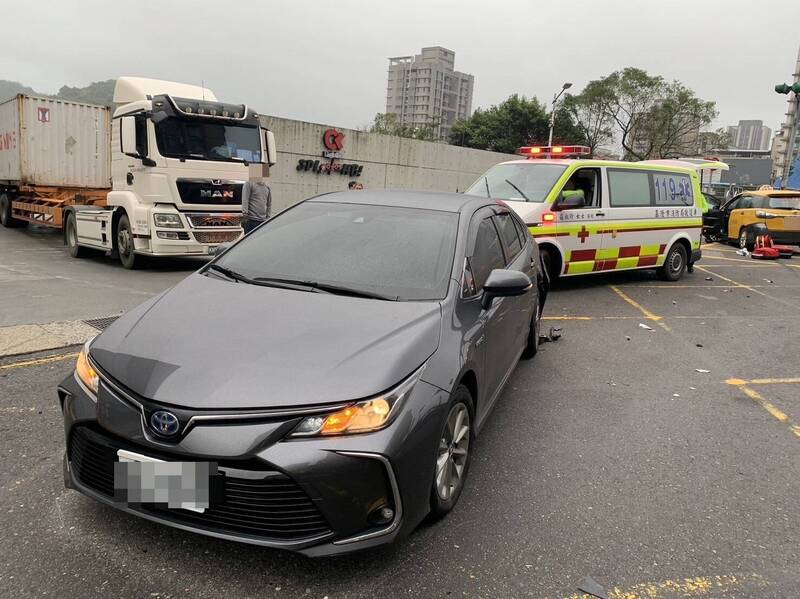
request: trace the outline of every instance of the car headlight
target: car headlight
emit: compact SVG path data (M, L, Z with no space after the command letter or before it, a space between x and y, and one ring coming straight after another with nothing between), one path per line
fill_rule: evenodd
M179 214L169 213L154 213L154 222L157 227L179 228L183 227Z
M379 396L351 404L333 413L310 416L303 419L288 436L292 437L329 436L362 433L376 431L389 425L399 410L404 398L409 394L421 376L425 366L423 365L393 389Z
M84 386L96 396L98 392L99 384L99 376L88 360L88 352L90 342L87 342L81 350L78 356L75 371L76 376Z

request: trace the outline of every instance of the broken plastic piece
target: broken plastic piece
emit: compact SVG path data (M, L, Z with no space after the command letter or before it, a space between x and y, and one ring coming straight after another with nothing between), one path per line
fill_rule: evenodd
M710 373L710 370L696 368L696 372L701 373Z
M608 595L604 588L590 577L588 575L583 583L577 587L577 590L601 599L608 599Z
M653 331L654 329L647 325L642 323L639 323L639 327L649 331Z
M710 277L705 277L705 280L708 281L713 281L713 277L708 276Z

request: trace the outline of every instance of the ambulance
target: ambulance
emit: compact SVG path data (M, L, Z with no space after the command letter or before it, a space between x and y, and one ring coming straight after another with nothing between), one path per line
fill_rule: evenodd
M523 158L494 165L465 192L503 201L523 219L538 244L551 278L601 272L655 268L664 279L677 282L701 257L702 215L707 210L696 165L676 161L666 165L656 163L597 160L588 158L591 149L584 146L521 147L517 152Z

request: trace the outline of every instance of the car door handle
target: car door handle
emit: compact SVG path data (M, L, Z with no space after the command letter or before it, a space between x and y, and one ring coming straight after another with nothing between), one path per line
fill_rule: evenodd
M596 211L596 216L605 216L605 213L601 211L597 212Z

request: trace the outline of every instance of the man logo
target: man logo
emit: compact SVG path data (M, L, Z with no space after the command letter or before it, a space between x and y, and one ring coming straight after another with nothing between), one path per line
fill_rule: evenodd
M200 198L223 199L227 199L234 200L234 192L231 190L215 190L201 189L200 192Z
M180 423L177 417L173 413L165 411L155 411L150 418L150 426L153 431L162 436L173 436L179 431Z

